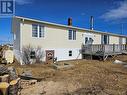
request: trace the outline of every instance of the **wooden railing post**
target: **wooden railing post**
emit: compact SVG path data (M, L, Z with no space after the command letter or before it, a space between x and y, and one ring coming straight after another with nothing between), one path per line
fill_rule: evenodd
M115 51L115 44L113 44L113 54Z
M106 50L105 49L104 44L102 44L102 51Z
M122 52L122 44L120 44L120 52Z
M125 49L127 52L127 44L125 44Z

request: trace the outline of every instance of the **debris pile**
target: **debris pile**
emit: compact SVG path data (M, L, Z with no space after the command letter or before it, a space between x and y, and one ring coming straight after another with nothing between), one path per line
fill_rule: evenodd
M0 76L4 75L9 73L9 71L7 67L0 65Z
M8 68L2 65L0 65L0 95L19 95L20 93L21 86L20 88L21 84L20 86L20 78L18 78L17 74L16 76L16 72L15 68L11 67Z

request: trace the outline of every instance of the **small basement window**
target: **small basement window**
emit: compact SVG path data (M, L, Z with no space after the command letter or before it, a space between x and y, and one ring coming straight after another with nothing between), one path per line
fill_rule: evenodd
M36 58L35 53L35 51L31 51L30 53L30 57L31 59L35 59Z
M69 54L69 56L72 56L72 51L70 49Z

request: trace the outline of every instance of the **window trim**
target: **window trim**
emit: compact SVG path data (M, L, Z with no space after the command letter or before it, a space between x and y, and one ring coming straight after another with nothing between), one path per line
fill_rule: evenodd
M38 36L39 38L43 38L45 37L45 27L42 25L38 25L39 27L39 31ZM41 31L41 37L40 36L40 26L42 30Z
M73 31L71 30L67 30L69 31L68 34L68 39L70 40L74 39L73 38L72 34L73 36Z
M38 37L38 26L37 24L32 24L32 37L34 37L34 38ZM34 30L33 27L35 28L36 25L37 29L37 30ZM34 32L37 32L37 33L36 37L35 34L33 35Z
M44 25L36 24L32 24L32 37L35 38L45 38L45 29ZM37 36L35 36L37 37L33 36L33 26L36 25L37 27ZM42 31L40 27L44 27L43 28ZM40 30L41 30L41 34L42 33L40 37Z
M68 31L68 40L76 40L77 35L76 30L70 29ZM71 34L70 35L70 33L71 33Z
M76 30L73 30L73 40L76 40Z

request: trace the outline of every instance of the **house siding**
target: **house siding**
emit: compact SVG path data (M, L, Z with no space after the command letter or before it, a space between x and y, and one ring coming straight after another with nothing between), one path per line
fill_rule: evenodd
M119 44L119 38L121 37L113 36L110 35L109 40L109 44Z
M94 40L93 44L101 44L101 34L94 34L94 36L93 40Z
M20 21L17 19L13 19L13 25L12 29L13 35L13 41L14 49L19 50L20 50Z
M21 42L21 33L20 35L21 31L20 24L20 20L18 19L13 19L12 21L13 27L12 25L13 39L13 52L15 56L16 59L21 62L22 57L21 59L22 56L20 50L21 50L20 46L21 48L20 42L21 44L20 40Z
M122 44L126 44L126 38L122 38Z
M67 60L76 59L79 54L79 50L81 49L82 41L82 36L83 32L81 32L77 31L76 34L76 40L69 40L68 37L68 30L70 29L61 28L48 25L44 25L45 36L44 38L42 37L43 38L32 37L32 24L34 23L30 22L26 22L23 24L21 24L21 28L22 36L21 35L22 41L22 48L29 45L36 48L37 47L39 46L40 47L45 51L46 50L54 50L55 52L55 57L57 57L58 61L63 60ZM73 54L73 56L71 57L68 56L68 51L71 50L72 50ZM81 59L81 55L77 58L80 59ZM45 61L45 58L43 58L43 61Z
M26 23L22 25L22 45L24 46L28 45L32 45L34 47L41 46L39 47L47 48L51 47L58 48L62 48L60 47L67 48L81 48L82 40L82 32L78 32L77 30L76 36L76 40L68 40L68 29L64 29L57 27L50 26L44 25L45 36L44 38L42 37L43 38L32 37L32 23L26 22L24 22Z
M26 20L20 20L15 18L13 22L13 33L16 35L16 39L14 41L14 48L15 56L21 55L19 56L21 57L18 58L22 59L22 54L21 56L22 51L23 47L30 45L35 48L39 47L38 46L42 48L43 51L50 50L54 50L55 52L55 57L57 57L58 61L65 60L80 59L82 58L79 51L80 51L81 47L85 40L86 39L84 39L86 35L91 35L91 36L93 40L93 44L101 44L102 36L103 33L92 32L85 30L78 29L74 29L72 30L76 30L76 40L69 40L68 37L68 30L73 28L69 27L64 27L53 25L37 22ZM44 38L42 37L43 38L32 37L32 24L36 24L44 26L44 29L45 33ZM119 44L120 38L119 36L112 35L108 34L109 36L109 44ZM126 37L124 38L122 38L122 44L125 44L126 42ZM68 52L71 50L72 52L72 56L70 57ZM45 61L45 57L41 60Z

